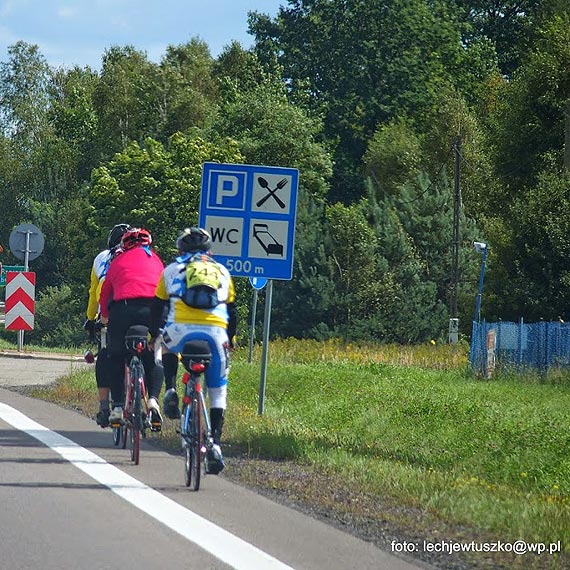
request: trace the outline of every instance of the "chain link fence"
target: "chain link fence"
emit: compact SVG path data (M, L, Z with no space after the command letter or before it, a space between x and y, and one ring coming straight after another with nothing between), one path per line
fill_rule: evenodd
M478 322L473 322L473 327L469 360L473 369L486 376L490 376L495 369L514 369L518 370L529 369L536 369L540 371L547 371L552 368L570 368L570 323L558 322L542 322L527 324L522 321L517 322L504 322L488 323L484 321Z

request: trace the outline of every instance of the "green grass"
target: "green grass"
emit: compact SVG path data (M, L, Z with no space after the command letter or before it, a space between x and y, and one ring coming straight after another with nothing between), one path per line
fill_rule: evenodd
M24 334L24 343L22 349L22 353L33 353L37 352L44 353L54 353L70 355L78 355L78 348L73 346L69 347L59 347L56 349L42 345L31 344L26 340L26 336ZM0 338L0 351L18 351L17 341L12 342L4 338ZM85 348L93 348L92 344L88 346L86 344Z
M381 365L361 364L357 370L346 364L290 365L269 365L264 418L258 420L251 411L256 407L255 383L247 364L234 363L231 393L234 412L229 419L231 438L254 454L300 460L337 474L342 473L369 492L390 496L414 506L420 506L458 523L478 527L499 536L549 542L561 539L570 547L570 460L567 454L570 441L570 392L564 388L497 381L488 383L477 382L459 372L441 372Z
M475 378L467 371L465 346L379 347L293 341L280 341L270 344L264 415L257 415L260 376L259 349L255 350L253 363L248 363L246 349L236 351L232 364L225 438L234 449L256 457L294 460L335 477L343 476L354 488L424 511L433 517L470 528L504 541L519 539L549 543L561 540L567 552L570 546L570 380L564 373L553 378L504 376L485 381ZM91 406L90 414L96 410L93 374L80 373L67 378L49 396L44 389L41 396Z

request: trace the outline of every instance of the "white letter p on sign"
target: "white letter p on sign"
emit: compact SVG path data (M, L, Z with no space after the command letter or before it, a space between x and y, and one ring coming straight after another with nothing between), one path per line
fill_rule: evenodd
M216 201L218 205L222 204L224 197L233 197L238 194L239 186L239 180L237 176L231 175L219 175L217 178Z

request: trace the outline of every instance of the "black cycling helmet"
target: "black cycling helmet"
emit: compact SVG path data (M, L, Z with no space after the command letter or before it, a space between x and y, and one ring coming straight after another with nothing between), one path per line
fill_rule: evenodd
M205 229L194 227L183 229L177 240L176 245L180 253L189 253L201 251L206 252L210 250L212 245L210 235Z
M112 249L119 245L121 241L122 237L127 231L131 229L131 226L128 224L117 224L109 231L107 243L108 245L108 249Z

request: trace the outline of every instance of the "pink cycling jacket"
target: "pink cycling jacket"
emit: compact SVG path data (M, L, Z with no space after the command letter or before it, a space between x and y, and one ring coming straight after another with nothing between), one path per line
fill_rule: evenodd
M100 305L102 317L108 318L110 301L118 301L143 298L152 299L155 295L156 287L164 268L163 263L157 254L147 247L136 247L120 254L112 260L101 290Z

